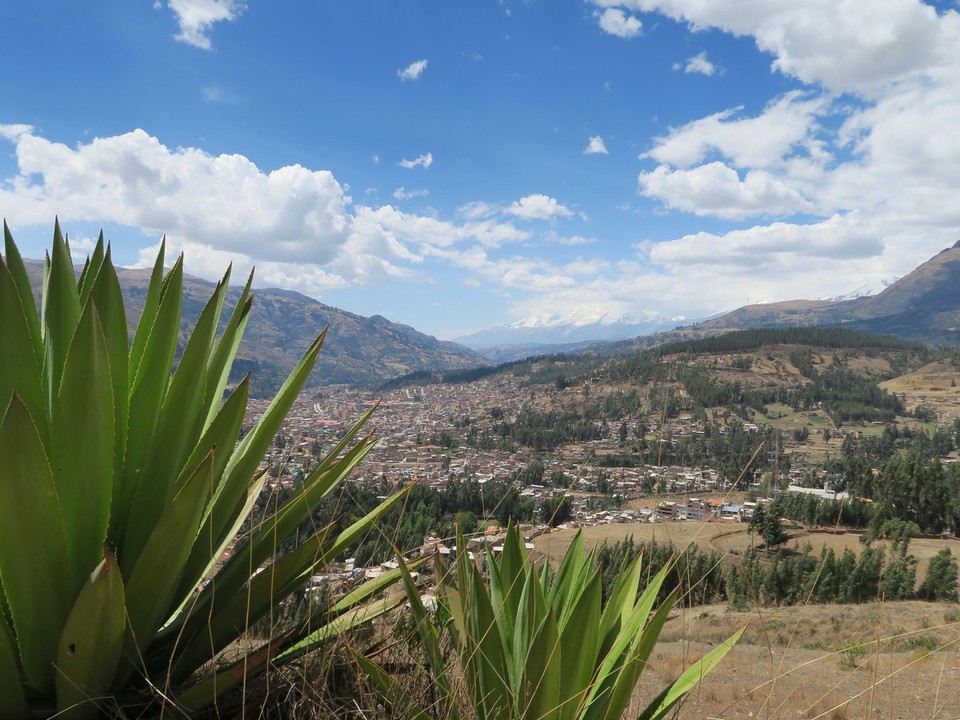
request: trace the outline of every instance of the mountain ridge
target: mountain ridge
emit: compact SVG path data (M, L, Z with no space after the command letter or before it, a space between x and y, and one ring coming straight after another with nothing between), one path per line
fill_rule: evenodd
M366 317L327 305L294 290L274 288L253 289L254 298L250 317L233 366L232 383L250 371L253 394L262 397L272 395L324 327L329 329L315 369L308 380L308 386L340 384L375 387L392 378L421 370L451 370L472 368L488 364L484 357L469 348L422 333L407 325L392 322L380 315ZM151 270L136 268L116 268L125 300L131 331L140 315ZM215 283L185 273L181 327L181 337L186 335L214 290ZM41 286L43 261L24 259L36 294ZM240 286L230 286L225 303L224 317L229 317L240 295Z
M782 327L794 325L837 326L878 334L887 334L936 345L960 345L960 241L952 246L941 251L906 275L886 287L879 294L838 301L816 300L795 300L764 304L747 305L687 327L703 332L710 332L749 328Z

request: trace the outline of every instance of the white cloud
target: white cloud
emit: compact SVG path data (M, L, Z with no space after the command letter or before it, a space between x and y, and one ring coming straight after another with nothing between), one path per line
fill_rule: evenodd
M430 194L428 189L413 189L407 190L403 185L395 190L392 194L394 198L401 200L409 199L419 197L424 197Z
M375 284L386 278L425 283L423 264L427 259L457 268L488 281L525 284L528 289L569 284L553 278L549 262L519 258L510 261L487 258L487 252L500 251L504 246L531 242L535 236L499 216L507 214L502 206L466 205L456 222L402 212L389 205L379 207L353 206L342 185L328 171L312 170L296 165L265 172L241 155L212 156L196 148L169 148L142 130L91 141L73 148L44 139L26 126L0 126L0 135L14 144L19 171L12 177L0 178L0 205L18 225L45 225L57 214L66 228L73 222L109 223L136 228L155 239L165 233L170 254L184 252L188 272L216 280L230 261L239 275L256 265L258 284L292 288L316 296L347 287ZM515 204L520 216L547 217L571 212L545 196L530 196ZM587 242L579 237L546 236L546 241L560 245ZM150 265L158 247L139 248L140 265ZM399 195L412 196L425 192L400 189Z
M245 3L240 0L169 0L168 5L176 17L180 31L175 37L178 40L202 49L211 49L210 33L214 24L218 22L235 20L246 8Z
M241 155L212 156L195 148L168 148L142 130L91 141L73 148L3 125L3 137L14 138L19 174L0 181L0 204L19 225L47 224L55 214L65 223L85 221L129 226L156 237L166 234L171 253L184 251L189 272L216 279L231 259L240 273L257 264L259 283L272 282L315 295L337 288L375 282L384 277L408 277L422 258L416 246L427 242L414 237L407 244L384 230L364 207L352 211L350 199L331 172L292 165L265 172ZM141 262L152 262L156 247L140 249ZM476 233L489 236L497 232L492 226Z
M703 51L697 55L688 59L684 65L675 64L674 69L679 69L682 67L685 73L702 74L708 76L712 76L718 69L715 64L708 59L706 51Z
M0 138L12 141L16 140L22 135L33 133L33 127L26 124L0 124Z
M469 220L475 220L484 219L495 216L501 211L500 207L494 204L481 201L475 201L461 206L457 208L457 214Z
M473 220L457 223L432 217L425 217L402 212L388 205L378 208L358 208L358 218L363 218L365 222L376 225L384 235L407 245L418 247L418 252L429 255L436 255L442 249L448 249L460 245L474 243L487 248L497 248L505 244L527 240L531 236L529 232L520 230L510 223L498 222L492 219Z
M573 214L571 210L561 204L554 198L541 194L532 194L522 198L518 201L513 202L506 211L508 214L525 219L549 219L557 217L567 217Z
M404 68L397 71L397 76L403 81L414 81L419 79L428 65L428 59L422 59L412 63Z
M544 238L547 243L565 246L574 246L595 244L598 242L597 238L589 238L578 235L563 236L551 231L544 234Z
M71 235L69 238L69 247L71 258L75 264L82 265L96 247L97 241L92 238L83 236Z
M403 159L398 163L401 168L412 169L418 167L429 168L433 162L433 157L430 152L423 154L412 160Z
M640 173L639 180L641 194L663 200L671 207L699 215L706 215L735 220L758 216L785 216L814 210L816 206L803 198L799 192L769 173L760 170L750 171L742 180L733 168L718 162L714 162L687 170L673 170L662 164L653 171Z
M752 36L760 49L775 56L771 67L808 83L824 84L833 92L864 92L903 79L932 66L952 65L956 59L955 49L960 40L960 16L955 12L938 13L934 7L917 0L887 0L881 3L858 1L838 3L834 0L806 0L800 3L789 0L770 0L736 3L701 0L591 0L592 4L603 8L614 7L637 12L659 12L679 21L688 23L695 29L717 28L739 36Z
M586 154L609 154L603 138L600 136L591 136L587 146L582 153Z
M829 99L810 95L794 90L774 100L757 117L737 118L739 109L726 110L691 122L679 128L672 128L668 135L657 140L653 148L643 155L659 162L688 167L704 160L710 152L715 151L728 158L738 167L768 167L782 165L783 158L798 148L809 145L817 128L817 117L829 107Z
M640 34L642 27L642 23L637 18L627 14L621 9L617 7L610 7L596 14L600 28L607 33L622 38L631 38Z

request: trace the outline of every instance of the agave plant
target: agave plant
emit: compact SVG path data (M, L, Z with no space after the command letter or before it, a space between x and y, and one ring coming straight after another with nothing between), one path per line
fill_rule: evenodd
M55 711L58 717L91 717L107 707L159 698L188 714L209 705L243 677L296 656L341 631L389 609L397 600L372 598L398 575L388 575L358 588L309 625L269 638L232 665L201 676L198 671L291 593L303 587L315 571L353 543L403 497L395 494L357 523L341 531L326 526L289 553L278 557L277 545L293 533L320 500L351 472L376 441L372 434L360 434L369 414L358 422L283 505L238 539L267 477L259 463L317 359L324 333L313 343L258 422L239 440L249 391L249 375L223 400L230 369L251 310L251 276L228 318L221 324L231 272L218 284L179 354L183 272L182 257L164 275L164 249L159 252L132 341L118 278L102 236L78 277L58 224L43 275L42 310L38 312L24 263L5 224L5 255L0 261L0 584L0 707L4 718L26 718Z
M605 605L602 601L601 576L596 568L594 552L586 553L579 533L553 575L546 563L539 570L528 555L518 530L509 528L499 559L488 549L486 556L489 577L486 581L468 556L462 536L458 536L455 580L442 571L438 589L442 613L450 617L449 627L459 660L459 672L448 666L439 641L439 628L425 609L408 571L403 575L409 602L440 697L438 717L458 719L464 715L453 677L463 676L470 716L485 720L616 720L623 717L678 593L675 589L658 609L654 605L670 566L665 566L638 595L642 571L642 555L621 572ZM743 628L692 665L658 695L637 717L642 720L661 719L726 655L742 634ZM429 720L429 711L417 705L396 679L357 653L358 662L406 716Z

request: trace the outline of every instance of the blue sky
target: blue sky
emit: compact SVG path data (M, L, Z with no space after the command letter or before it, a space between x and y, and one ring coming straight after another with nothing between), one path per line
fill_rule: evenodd
M0 209L26 255L41 256L57 214L80 256L102 226L121 265L150 264L162 235L194 274L216 279L231 260L240 272L256 266L259 285L289 287L360 315L380 314L445 339L528 318L604 316L607 321L701 317L756 301L835 296L900 275L960 239L960 8L953 0L925 4L916 0L481 0L467 1L188 0L84 3L40 0L0 4L6 63L0 78Z

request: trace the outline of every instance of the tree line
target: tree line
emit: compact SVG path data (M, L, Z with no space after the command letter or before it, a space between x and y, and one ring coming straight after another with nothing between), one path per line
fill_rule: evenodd
M717 550L703 550L694 544L679 552L671 544L635 540L631 536L617 543L605 545L598 551L597 561L602 573L604 593L608 595L621 569L640 553L644 554L644 575L647 580L669 564L667 586L680 588L680 603L687 607L726 601L739 610L754 606L784 606L800 604L861 603L874 601L918 599L949 602L958 602L958 563L950 550L945 548L932 558L923 581L916 585L916 558L909 554L909 540L894 543L890 558L882 548L867 545L858 555L849 548L839 555L832 549L826 547L816 556L809 544L797 551L777 551L768 558L758 549L751 548L741 556L724 556Z

